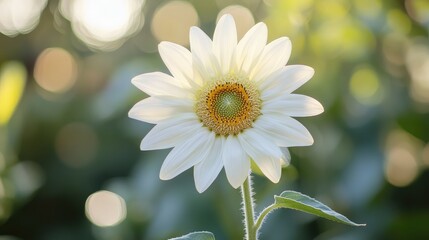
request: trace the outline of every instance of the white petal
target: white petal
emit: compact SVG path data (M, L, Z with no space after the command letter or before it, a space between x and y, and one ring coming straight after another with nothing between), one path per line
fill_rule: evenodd
M282 158L280 162L282 166L288 166L290 163L291 159L291 155L289 149L285 147L281 147L280 149L282 152L284 156L284 158Z
M279 182L281 175L281 164L280 162L283 157L283 155L279 148L274 143L267 139L258 130L252 129L241 133L243 134L238 135L239 140L246 152L258 166L265 176L275 183Z
M258 62L255 66L251 73L250 78L255 81L259 81L265 78L280 68L284 67L289 59L291 52L291 43L288 37L283 37L275 40L268 44L264 49Z
M210 150L207 157L203 160L194 166L194 179L197 191L200 193L204 192L213 182L216 178L221 170L223 166L222 156L222 152L224 139L223 137L219 138L216 138L213 145Z
M149 97L139 102L133 106L130 110L128 114L129 117L142 121L155 124L163 120L171 118L179 114L184 113L189 113L193 112L193 102L189 99L181 99L168 96L156 96L154 97Z
M227 138L224 145L223 158L223 162L228 181L234 189L240 187L249 175L250 171L250 160L243 149L243 148L236 137L230 135Z
M263 132L267 136L274 141L277 145L281 147L302 146L307 146L312 145L314 141L311 135L307 129L300 123L296 120L290 117L282 115L273 116L274 114L268 115L261 115L258 119L254 124L254 128L259 130Z
M228 14L221 17L217 24L214 32L213 41L213 51L220 64L222 74L227 74L231 70L231 66L233 54L237 43L237 36L235 22L232 16Z
M136 76L130 81L138 88L146 93L151 96L161 96L159 95L174 96L184 98L189 98L193 96L188 89L183 88L180 84L179 80L177 80L169 75L159 72L150 72L152 73L147 73Z
M196 27L191 27L190 32L190 46L191 48L194 71L194 76L196 73L198 78L202 81L215 76L220 72L219 68L219 64L216 58L213 53L213 44L211 40L200 28Z
M262 113L266 114L271 113L281 113L289 116L296 117L305 117L318 115L324 111L323 107L318 101L313 98L304 95L296 94L287 94L266 102L264 102L262 109Z
M236 70L239 72L243 72L248 74L256 63L266 44L267 38L267 26L263 23L258 23L249 30L239 42L236 48L236 55L235 53L236 61Z
M164 149L173 147L178 145L184 142L189 136L202 127L202 125L195 114L191 113L182 114L170 119L165 120L161 122L151 129L151 131L146 135L142 141L140 146L141 150L145 150Z
M278 70L273 73L264 80L261 83L260 87L262 92L261 96L262 100L269 100L284 94L292 92L298 88L310 79L314 74L314 69L310 67L303 65L289 65Z
M167 157L164 161L161 168L160 173L160 179L164 180L168 180L173 178L206 158L215 137L214 133L203 128L199 131L198 131L191 137L182 144L177 146L169 153Z
M163 41L158 46L159 53L163 61L173 76L180 81L181 86L188 87L193 85L193 76L192 61L192 57L191 52L187 49L177 44L169 42Z

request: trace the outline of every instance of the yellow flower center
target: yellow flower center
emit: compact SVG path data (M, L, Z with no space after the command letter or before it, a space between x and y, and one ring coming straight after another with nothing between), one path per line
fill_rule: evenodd
M204 125L212 131L219 135L235 135L248 128L252 127L252 124L260 114L261 103L259 91L257 89L248 79L238 77L235 75L229 74L217 80L211 81L204 86L197 94L196 109L196 114Z

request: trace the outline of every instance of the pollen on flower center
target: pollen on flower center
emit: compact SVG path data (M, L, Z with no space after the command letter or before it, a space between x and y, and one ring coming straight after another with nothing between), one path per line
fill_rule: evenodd
M196 113L204 125L206 127L217 134L222 135L235 135L248 128L252 127L252 123L260 114L261 102L258 89L246 78L241 78L231 74L210 82L205 85L197 95L196 108Z

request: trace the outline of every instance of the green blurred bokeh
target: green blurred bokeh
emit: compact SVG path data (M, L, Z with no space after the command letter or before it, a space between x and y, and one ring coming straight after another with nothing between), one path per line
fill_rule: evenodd
M239 192L229 185L223 172L205 193L197 194L190 170L170 181L159 181L158 172L168 150L139 152L139 143L152 125L129 119L126 114L134 104L147 96L131 85L130 79L137 74L154 71L168 72L157 53L157 44L166 39L187 46L189 26L198 25L211 37L217 18L224 13L231 13L235 17L240 37L256 22L263 21L268 25L270 41L281 36L289 36L294 48L289 63L313 66L316 76L298 91L318 99L326 109L321 116L300 120L314 136L315 143L312 147L292 148L292 164L284 169L281 181L275 185L263 177L255 176L257 211L271 203L274 195L288 189L297 190L314 197L359 223L368 223L366 228L352 228L289 210L280 210L270 215L263 227L260 239L429 239L429 59L429 0L392 1L388 0L301 0L237 0L180 1L130 0L123 1L73 0L0 0L0 239L41 239L46 240L69 239L164 239L199 230L211 231L220 239L243 239Z

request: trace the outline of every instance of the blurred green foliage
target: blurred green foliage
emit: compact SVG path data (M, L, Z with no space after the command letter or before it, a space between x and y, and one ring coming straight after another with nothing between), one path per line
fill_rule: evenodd
M170 181L160 181L158 175L161 164L168 151L139 152L139 141L153 126L129 119L126 114L133 104L146 96L131 85L130 79L137 74L154 71L167 71L156 51L157 39L151 21L158 9L171 2L147 0L141 9L144 19L134 33L104 49L85 43L59 9L60 1L49 1L41 14L39 24L31 32L14 36L0 35L0 235L0 239L164 239L200 230L212 231L218 239L242 239L240 194L227 183L223 172L205 194L198 194L194 188L191 170ZM295 1L269 0L205 1L191 0L189 5L195 9L200 27L211 37L218 12L230 5L241 5L252 13L256 22L263 21L268 25L270 40L287 35L294 45L290 64L305 64L315 68L317 74L299 91L317 99L325 106L325 113L312 119L300 119L314 135L315 143L312 147L292 148L292 164L284 169L281 181L275 185L264 178L255 177L256 201L260 209L273 201L272 196L288 189L298 190L318 199L357 222L368 223L366 228L351 228L288 210L279 210L270 215L262 230L261 239L429 239L429 193L427 185L429 181L429 5L427 0L390 1L386 0L309 0ZM110 227L100 227L93 224L85 214L85 203L90 195L102 189L113 192L122 197L126 205L126 217L121 223ZM40 62L48 48L72 61L65 85L50 85L37 77L43 67ZM67 62L52 68L53 61L47 69L61 69Z

